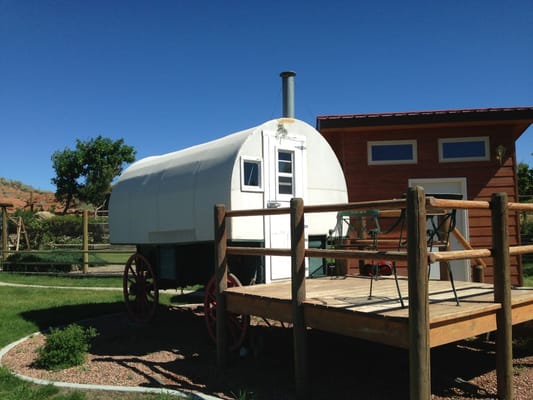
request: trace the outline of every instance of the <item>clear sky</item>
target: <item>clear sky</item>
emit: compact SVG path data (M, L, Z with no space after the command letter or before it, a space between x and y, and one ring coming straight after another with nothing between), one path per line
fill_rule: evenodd
M45 190L53 190L51 158L53 151L74 148L76 139L87 140L100 135L114 139L122 138L137 150L137 158L170 152L260 124L281 115L281 70L296 70L296 117L314 125L317 115L467 108L533 106L533 0L320 1L186 0L0 0L0 175ZM533 127L518 141L518 160L533 165Z

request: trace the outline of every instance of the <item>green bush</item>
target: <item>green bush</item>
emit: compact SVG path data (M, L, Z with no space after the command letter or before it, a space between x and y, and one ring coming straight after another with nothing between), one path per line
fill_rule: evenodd
M97 330L91 327L84 328L76 324L71 324L63 329L51 329L50 335L47 335L45 345L38 349L38 356L35 363L37 367L49 370L59 370L83 364L90 347L90 341L98 335Z
M40 254L19 252L9 255L4 265L4 271L21 272L70 272L75 268L74 266L82 264L82 255L73 253L61 253L57 252L51 253L42 253Z
M533 221L526 220L528 221L522 221L521 228L522 242L525 243L533 241Z
M83 232L82 217L75 215L57 216L47 219L36 218L36 214L30 211L17 210L13 216L22 216L29 239L31 249L40 249L44 247L48 247L51 243L58 244L81 244ZM23 240L21 244L25 244Z

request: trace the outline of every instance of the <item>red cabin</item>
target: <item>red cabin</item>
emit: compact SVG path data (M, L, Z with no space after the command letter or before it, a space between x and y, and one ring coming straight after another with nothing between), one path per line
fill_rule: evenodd
M499 108L346 115L326 115L317 117L317 128L331 145L342 166L347 182L349 201L353 202L384 199L399 198L405 193L408 186L418 185L424 187L426 193L458 193L468 200L490 200L492 193L506 192L510 202L518 201L517 176L517 161L515 155L515 142L533 122L533 107ZM491 228L490 211L457 211L457 227L472 248L491 248ZM477 262L462 261L453 267L455 280L472 280L472 268ZM510 213L510 246L520 243L519 213ZM513 284L522 285L521 259L513 256L511 263ZM484 278L488 283L493 281L492 259L485 259ZM464 243L452 245L464 249Z

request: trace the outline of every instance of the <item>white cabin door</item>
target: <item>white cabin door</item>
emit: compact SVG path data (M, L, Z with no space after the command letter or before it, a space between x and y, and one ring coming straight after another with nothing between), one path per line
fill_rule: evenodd
M462 194L463 199L467 200L467 193L466 178L463 177L459 178L411 179L409 179L409 187L418 186L423 187L425 194L451 193L456 194ZM450 264L454 280L471 281L470 264L470 260L453 260ZM463 236L468 240L469 236L468 221L467 210L461 210L459 208L456 212L456 227ZM431 266L430 274L430 278L435 279L440 279L440 270L438 262ZM453 234L450 237L451 250L464 250L464 248L457 240Z
M305 138L281 136L271 132L263 132L264 148L265 172L265 208L279 208L290 207L290 200L295 197L304 197L305 164ZM265 216L265 246L275 248L290 248L290 214ZM290 278L291 274L291 258L268 256L265 261L266 265L265 278L266 282Z

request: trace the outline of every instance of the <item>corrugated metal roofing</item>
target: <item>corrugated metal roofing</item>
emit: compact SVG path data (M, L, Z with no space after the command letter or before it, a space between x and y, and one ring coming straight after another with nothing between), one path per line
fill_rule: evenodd
M317 129L363 126L404 125L431 123L467 122L482 121L521 121L533 123L533 107L510 107L506 108L493 108L461 109L418 111L361 114L327 115L317 116Z

